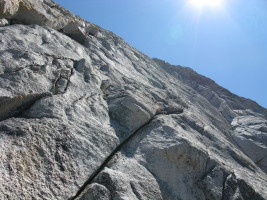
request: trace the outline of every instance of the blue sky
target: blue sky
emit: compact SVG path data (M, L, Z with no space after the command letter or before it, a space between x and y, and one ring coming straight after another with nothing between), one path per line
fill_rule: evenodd
M172 64L180 65L190 67L199 73L208 77L214 80L220 85L228 89L237 95L252 99L267 109L267 0L222 0L222 5L219 7L205 6L199 7L189 2L193 0L78 0L74 1L68 0L56 0L54 1L66 8L75 14L87 20L113 32L133 46L151 57L162 59Z

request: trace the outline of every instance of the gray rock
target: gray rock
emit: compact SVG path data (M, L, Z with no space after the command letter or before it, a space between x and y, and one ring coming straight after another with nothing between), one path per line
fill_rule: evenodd
M82 44L87 40L86 33L84 27L84 25L80 25L76 22L70 22L63 28L63 32L75 40Z
M266 110L250 100L239 97L220 87L213 81L201 76L188 68L176 67L159 60L153 60L132 47L112 33L77 17L49 0L21 0L17 7L10 7L12 1L1 5L0 18L6 13L14 25L0 27L0 33L3 38L0 42L0 176L0 199L104 199L165 199L267 199L266 150Z
M266 173L267 173L267 131L266 133L267 125L267 120L262 117L263 116L244 115L246 116L241 116L237 117L232 121L232 125L234 129L232 136L237 145Z
M109 190L104 186L96 183L92 183L87 189L86 193L81 194L80 200L110 200L111 198Z
M87 23L85 29L86 33L89 33L89 35L96 36L97 36L97 35L99 31L99 27L93 24Z
M45 1L37 0L0 0L0 18L6 18L10 20L14 24L35 24L52 28L58 30L64 29L65 32L79 40L84 39L83 33L87 33L91 35L96 35L99 28L95 25L88 22L80 18L75 16L65 9L50 0L43 0ZM82 27L76 25L84 24Z
M7 19L0 19L0 27L8 25L9 23Z
M1 96L0 99L0 120L2 120L18 115L32 105L41 98L52 95L49 93L43 93L41 94L32 94L20 95L13 97Z
M231 123L232 119L238 115L232 110L245 110L249 109L257 113L260 113L267 117L267 111L263 108L253 101L236 95L232 93L226 89L220 86L212 80L208 78L197 73L188 67L176 66L171 65L168 63L158 59L153 59L156 63L171 75L177 78L187 85L192 88L200 94L210 102L214 106L219 109L225 118Z
M17 11L19 7L19 4L20 0L1 0L0 3L0 16L3 17L8 17L14 15Z

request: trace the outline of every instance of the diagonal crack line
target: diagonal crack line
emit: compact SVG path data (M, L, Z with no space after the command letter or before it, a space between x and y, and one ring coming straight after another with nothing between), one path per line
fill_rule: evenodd
M136 130L126 139L116 147L104 161L100 166L89 178L78 191L75 196L69 199L70 200L76 200L84 191L87 187L87 186L91 184L97 175L105 168L116 153L120 151L123 147L127 145L130 140L140 131L152 122L157 116L162 115L183 114L183 109L179 109L179 110L167 112L161 112L157 113L152 117L151 117L149 121L148 121L142 125Z

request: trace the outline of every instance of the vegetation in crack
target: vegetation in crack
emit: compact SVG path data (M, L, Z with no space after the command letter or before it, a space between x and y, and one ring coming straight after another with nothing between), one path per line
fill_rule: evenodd
M157 113L152 117L151 117L149 121L145 123L132 133L110 153L104 161L100 166L89 178L78 191L74 197L69 199L72 200L77 200L82 197L83 193L86 189L93 181L98 174L105 168L115 155L117 153L132 140L133 137L137 135L140 131L152 122L157 116L162 115L183 114L183 109L179 109L179 110L167 112L161 111Z

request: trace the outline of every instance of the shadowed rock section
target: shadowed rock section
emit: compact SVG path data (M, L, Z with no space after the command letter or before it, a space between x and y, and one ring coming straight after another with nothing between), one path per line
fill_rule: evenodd
M44 97L51 96L51 94L49 93L45 93L41 94L35 94L21 95L13 97L6 97L4 96L0 97L0 121L8 118L17 116L24 111L25 111L31 107L34 103Z
M158 59L152 59L132 47L120 38L112 33L75 16L50 0L0 0L0 167L0 199L16 200L20 199L55 200L75 199L106 200L125 199L138 200L142 199L167 200L178 199L189 200L267 199L266 151L267 125L266 110L250 100L234 95L211 80L198 74L191 69L172 65Z

